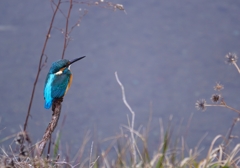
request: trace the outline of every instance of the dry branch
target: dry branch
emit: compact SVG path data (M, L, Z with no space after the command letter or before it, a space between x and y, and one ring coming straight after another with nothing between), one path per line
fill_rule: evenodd
M49 37L50 39L50 35L53 25L53 23L55 19L55 17L61 3L61 0L59 0L57 4L55 5L56 7L53 14L50 24L46 37L42 51L40 58L38 69L38 70L34 83L32 92L29 105L28 108L28 110L24 125L24 131L26 131L28 121L30 114L32 103L35 91L36 86L38 81L39 76L43 66L44 66L47 61L47 56L45 55L45 51L47 44ZM46 57L44 61L43 60L44 56Z
M117 81L121 88L122 92L122 98L125 105L129 110L132 116L131 125L131 130L134 130L135 113L132 109L130 105L128 103L126 99L124 87L122 83L120 81L118 77L117 71L116 73L115 71L115 76ZM136 157L137 159L135 146L136 144L134 134L134 132L133 131L129 131L131 132L131 147L133 154L133 167L137 166L136 165Z
M39 143L38 146L39 154L42 155L44 149L46 144L50 138L56 127L60 116L61 110L61 104L63 100L64 99L58 99L54 100L52 107L52 110L53 112L51 121L48 126L44 134L42 139Z

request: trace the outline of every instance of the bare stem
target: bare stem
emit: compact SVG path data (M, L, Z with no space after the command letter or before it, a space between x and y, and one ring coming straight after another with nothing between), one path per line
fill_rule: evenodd
M233 62L234 67L235 66L239 73L240 73L240 70L237 64L235 63L237 62Z
M125 105L129 110L132 116L131 125L131 137L132 141L131 146L133 154L133 167L137 166L136 165L136 156L135 143L134 130L133 132L134 128L135 114L135 113L132 109L128 103L126 99L124 87L120 81L118 77L117 71L116 73L115 71L115 76L117 81L121 88L122 92L122 98Z
M240 114L240 111L229 106L225 104L224 105L216 104L206 104L205 106L211 107L210 106L220 107L224 107L229 109L239 114Z
M43 66L43 57L46 55L44 54L48 40L50 37L50 35L52 28L55 17L61 3L61 0L58 0L58 2L54 11L50 24L47 34L44 44L40 58L38 69L38 70L34 83L31 96L30 101L28 108L28 110L24 125L24 131L26 131L28 121L30 114L33 98L35 93L35 89L38 81L39 76ZM47 56L46 59L45 58L44 63L48 62L47 61Z
M229 131L228 134L225 144L225 146L227 146L232 138L232 133L233 129L236 124L240 119L239 116L238 117L234 119Z
M65 53L68 43L69 39L70 41L68 29L70 16L73 4L72 5L72 0L69 1L70 4L67 17L66 20L65 36L64 41L64 45L62 55L62 60L64 57Z

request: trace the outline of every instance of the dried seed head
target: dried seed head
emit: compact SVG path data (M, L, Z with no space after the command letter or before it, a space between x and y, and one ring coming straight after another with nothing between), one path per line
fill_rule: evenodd
M206 100L204 99L200 99L202 100L198 100L195 105L195 106L197 109L198 110L202 110L202 111L206 110Z
M22 145L24 142L25 138L23 132L22 132L18 133L18 134L15 139L14 139L16 144L18 145Z
M238 58L236 54L234 53L228 53L225 57L227 58L226 62L230 64L236 63Z
M214 90L219 91L225 88L223 87L225 86L221 85L218 81L216 84L216 86L214 86Z
M29 155L29 153L26 147L23 145L20 149L19 154L20 156L24 156L25 157Z
M216 103L220 100L221 96L220 94L213 94L211 98L212 102Z
M117 4L116 3L115 8L118 8L120 10L124 10L124 8L122 4Z
M23 131L21 132L19 132L15 138L14 140L17 145L22 145L26 142L31 143L31 141L27 132Z

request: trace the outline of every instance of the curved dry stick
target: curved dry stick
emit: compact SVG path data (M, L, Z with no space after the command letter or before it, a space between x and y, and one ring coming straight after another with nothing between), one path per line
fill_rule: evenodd
M135 113L132 109L130 105L128 103L126 99L124 87L120 81L118 77L117 72L115 72L115 76L117 81L121 88L122 92L122 98L125 105L129 110L132 116L131 125L131 130L134 130ZM131 136L132 142L131 146L133 154L133 167L137 166L136 165L136 156L137 158L136 154L135 145L135 140L134 133L133 131L129 131L131 132Z

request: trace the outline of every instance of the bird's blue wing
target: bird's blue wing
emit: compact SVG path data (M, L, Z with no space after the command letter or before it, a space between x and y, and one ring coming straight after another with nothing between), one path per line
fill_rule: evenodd
M59 75L55 75L52 83L51 93L51 97L54 98L60 98L64 96L65 92L69 82L70 78L70 74L63 74Z
M46 78L44 89L44 94L45 104L45 108L48 109L50 108L52 104L52 100L53 100L51 96L51 84L53 80L54 76L53 74L48 74Z

